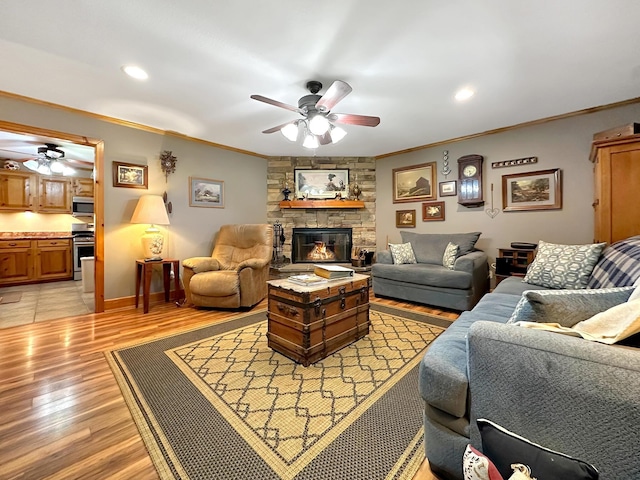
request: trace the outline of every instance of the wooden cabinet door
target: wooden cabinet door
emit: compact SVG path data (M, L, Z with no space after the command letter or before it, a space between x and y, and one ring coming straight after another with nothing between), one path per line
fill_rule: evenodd
M40 176L39 187L38 193L39 197L39 206L38 211L42 213L72 213L71 179L62 177L50 177Z
M7 240L5 241L0 241L0 285L9 284L28 281L32 279L34 275L31 240Z
M62 239L60 240L37 240L37 247L36 274L38 279L59 279L72 277L72 252L70 240Z
M0 211L20 211L31 210L33 207L33 196L36 192L35 175L24 172L0 172Z
M93 179L89 178L74 178L73 183L73 195L81 197L94 197L94 184Z

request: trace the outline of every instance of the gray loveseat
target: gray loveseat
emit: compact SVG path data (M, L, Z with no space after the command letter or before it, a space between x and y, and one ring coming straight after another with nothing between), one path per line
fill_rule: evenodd
M403 243L410 243L415 255L416 263L404 264L394 264L391 253L387 250L377 252L376 259L371 272L373 292L377 296L389 297L462 311L472 309L489 288L487 254L474 248L480 232L451 234L424 234L402 231L401 236ZM449 242L459 246L459 253L451 270L443 265L443 255Z
M536 443L594 464L603 480L640 478L640 349L636 347L638 334L626 345L607 345L574 337L507 324L525 290L550 290L542 287L524 283L521 278L511 277L500 283L493 292L483 297L473 310L463 313L428 349L420 366L420 393L425 402L424 418L426 455L434 472L443 478L462 479L462 455L468 442L480 450L482 445L476 422L477 418L486 418ZM630 285L638 276L640 256L625 263L635 268L634 277L619 285ZM636 256L640 248L640 236L636 238ZM618 278L619 272L612 272L610 278Z

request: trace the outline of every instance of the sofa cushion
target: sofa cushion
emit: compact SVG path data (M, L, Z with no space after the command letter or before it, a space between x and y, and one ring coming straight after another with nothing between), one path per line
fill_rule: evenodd
M598 471L591 465L581 460L575 459L565 454L554 451L534 443L486 419L478 419L477 423L479 428L482 441L482 452L492 460L500 473L507 479L511 473L512 464L519 463L527 465L535 477L541 479L584 480L596 480L600 477Z
M372 274L376 277L406 283L444 288L463 289L470 289L473 278L471 274L465 272L447 269L441 265L423 264L418 263L416 264L389 265L387 264L374 264L372 268Z
M444 253L442 262L443 266L451 270L454 270L455 261L457 257L459 246L450 242L449 242L446 248Z
M605 248L598 262L595 266L587 284L588 288L599 288L631 285L638 279L640 279L640 236L635 236L614 243Z
M394 264L416 264L416 259L412 247L411 243L405 243L401 244L389 244L389 247Z
M573 327L576 323L586 320L599 313L627 301L635 287L625 287L602 289L554 290L525 291L522 296L508 322L513 323L520 321L546 323L557 323L565 327Z
M591 274L606 244L602 243L582 245L569 245L555 244L539 241L536 257L527 270L524 280L525 282L550 288L571 289L586 288Z
M449 242L459 245L458 257L472 252L481 232L445 234L423 234L419 233L402 231L401 236L403 242L411 242L415 256L418 263L425 263L442 265L442 260L446 247Z

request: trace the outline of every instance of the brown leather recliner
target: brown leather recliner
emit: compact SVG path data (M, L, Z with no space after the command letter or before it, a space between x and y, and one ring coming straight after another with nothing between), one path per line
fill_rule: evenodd
M273 236L272 226L268 224L248 224L246 225L223 225L220 229L211 257L193 257L183 261L183 280L186 297L186 303L204 307L235 308L250 307L260 302L267 294L267 283L272 255Z

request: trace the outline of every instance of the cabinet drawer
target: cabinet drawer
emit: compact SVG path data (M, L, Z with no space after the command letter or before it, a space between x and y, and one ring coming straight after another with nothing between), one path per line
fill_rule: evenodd
M0 243L0 249L5 249L26 248L31 248L31 240L2 240Z
M37 240L37 246L38 248L47 247L53 247L70 246L71 244L71 240L69 239L51 239L47 240Z

